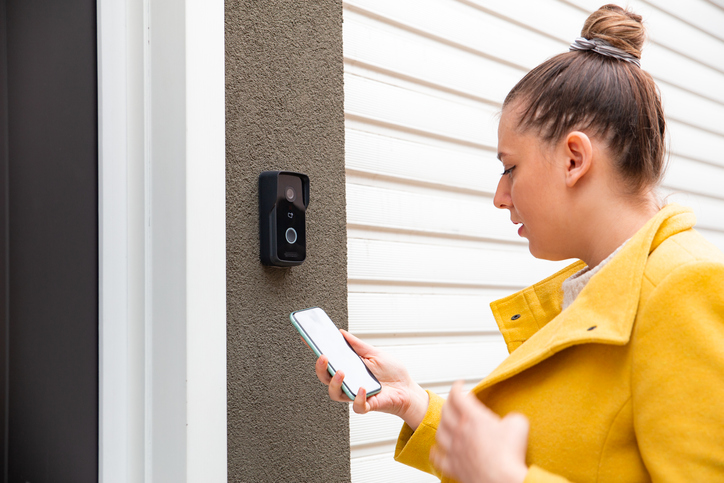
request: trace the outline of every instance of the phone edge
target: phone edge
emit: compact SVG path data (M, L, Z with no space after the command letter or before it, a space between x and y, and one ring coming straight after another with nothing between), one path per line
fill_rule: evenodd
M289 317L292 324L297 331L302 337L315 354L318 359L322 354L315 344L298 323L294 317L296 313L318 308L323 311L320 307L316 306L290 312ZM382 385L372 373L359 355L355 353L360 359L369 373L379 385L379 388L371 392L366 394L366 398L381 392ZM355 401L356 395L343 380L342 385L342 390L351 401ZM329 362L327 369L331 376L333 377L336 371Z

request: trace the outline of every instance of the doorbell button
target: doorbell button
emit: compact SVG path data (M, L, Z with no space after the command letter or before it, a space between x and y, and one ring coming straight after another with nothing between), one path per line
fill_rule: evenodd
M286 231L285 235L286 241L290 244L294 244L297 240L297 233L295 229L290 227Z

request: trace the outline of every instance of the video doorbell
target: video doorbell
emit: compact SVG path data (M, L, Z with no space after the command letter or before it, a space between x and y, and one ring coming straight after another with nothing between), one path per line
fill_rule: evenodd
M261 262L265 265L285 267L299 265L306 259L306 237L305 214L309 201L309 178L305 174L282 171L263 171L259 177L259 217L260 239L260 254Z

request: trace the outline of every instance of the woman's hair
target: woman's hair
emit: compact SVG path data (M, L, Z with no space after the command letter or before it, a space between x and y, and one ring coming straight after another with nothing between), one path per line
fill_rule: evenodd
M547 142L556 142L572 130L581 130L600 137L607 144L622 177L633 194L659 183L665 168L665 119L658 89L651 76L635 64L592 51L577 50L557 55L530 71L510 92L504 101L503 108L515 103L520 112L519 127L522 131L534 130ZM639 59L645 38L642 17L615 5L605 5L588 17L580 35L588 40L599 39Z

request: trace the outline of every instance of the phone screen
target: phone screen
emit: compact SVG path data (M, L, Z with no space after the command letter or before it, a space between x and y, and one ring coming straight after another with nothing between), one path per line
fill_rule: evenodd
M314 308L293 312L290 317L296 328L318 355L324 354L328 357L330 373L333 374L340 370L345 374L343 383L345 391L349 397L354 398L360 387L364 387L368 396L381 391L381 385L368 369L362 360L347 343L342 334L325 312L319 308Z

